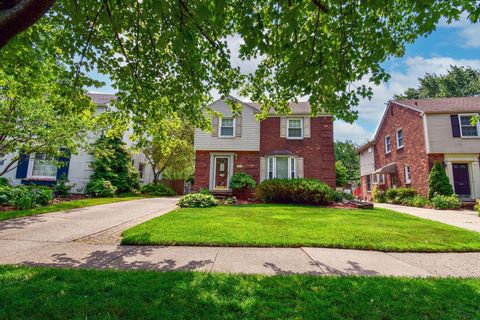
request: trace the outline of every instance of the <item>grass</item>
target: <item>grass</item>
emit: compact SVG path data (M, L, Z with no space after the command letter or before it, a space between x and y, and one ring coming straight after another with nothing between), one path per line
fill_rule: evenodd
M480 234L444 224L385 209L361 210L352 210L290 205L245 205L241 206L223 206L203 209L195 208L178 209L165 215L151 220L127 230L123 234L122 244L190 245L293 247L307 246L341 248L350 248L385 251L405 251L428 252L451 251L480 251Z
M116 202L134 200L141 199L144 197L134 196L130 196L126 197L99 198L92 198L63 202L55 204L42 207L39 207L27 210L18 210L12 211L0 212L0 221L15 218L34 215L61 211L92 206L112 203Z
M176 272L160 273L152 271L77 270L0 266L0 319L7 319L472 319L480 317L480 280L476 279L429 278L415 279L384 277L320 277L300 275L279 276L236 275L187 272Z

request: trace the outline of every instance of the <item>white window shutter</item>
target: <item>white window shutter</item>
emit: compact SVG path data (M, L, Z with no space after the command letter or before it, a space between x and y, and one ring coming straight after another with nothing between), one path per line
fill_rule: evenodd
M264 157L260 157L260 182L264 181L266 178L266 158Z
M304 176L304 159L300 157L296 158L296 166L297 178L303 178Z
M306 138L310 138L311 136L311 127L310 123L311 121L310 117L304 117L304 137Z
M281 138L285 138L286 137L287 123L287 118L283 117L281 117L280 120L280 136Z
M242 114L239 114L239 115L235 117L235 137L241 137L242 135Z
M212 136L214 137L218 137L219 118L215 116L215 117L212 118Z

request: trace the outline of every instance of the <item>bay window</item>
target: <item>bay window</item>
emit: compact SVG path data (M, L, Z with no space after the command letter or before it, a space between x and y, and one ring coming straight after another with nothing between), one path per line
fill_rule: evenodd
M281 179L296 178L297 172L295 157L277 156L275 157L269 157L267 162L268 166L268 179Z

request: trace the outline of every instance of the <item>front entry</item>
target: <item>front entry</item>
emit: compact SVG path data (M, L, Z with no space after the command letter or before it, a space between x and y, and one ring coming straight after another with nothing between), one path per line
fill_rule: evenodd
M470 178L468 164L466 163L453 163L452 165L454 185L454 190L457 195L461 198L470 198L471 194L470 183Z
M214 159L214 185L213 185L215 190L228 190L229 186L228 184L229 182L229 165L230 157L226 156L215 156Z

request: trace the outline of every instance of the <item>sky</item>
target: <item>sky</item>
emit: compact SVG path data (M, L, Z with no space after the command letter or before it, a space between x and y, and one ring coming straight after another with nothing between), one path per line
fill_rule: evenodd
M471 24L467 19L463 18L451 24L442 21L435 32L426 37L418 38L416 42L407 46L405 56L401 58L391 58L382 64L385 69L391 76L389 81L378 86L373 86L373 98L369 100L363 100L358 107L358 119L352 124L337 120L334 124L334 134L335 140L351 140L356 143L361 144L372 138L385 109L387 102L396 94L402 93L405 89L418 86L418 78L428 73L444 74L450 65L465 66L480 68L480 24ZM91 76L106 83L104 87L91 90L97 92L113 93L114 91L107 76L92 72ZM240 66L242 72L252 72L256 66L255 61L242 61L234 57L231 62L235 66ZM228 38L230 49L234 56L242 41L237 37ZM218 94L212 93L214 99L218 98Z

